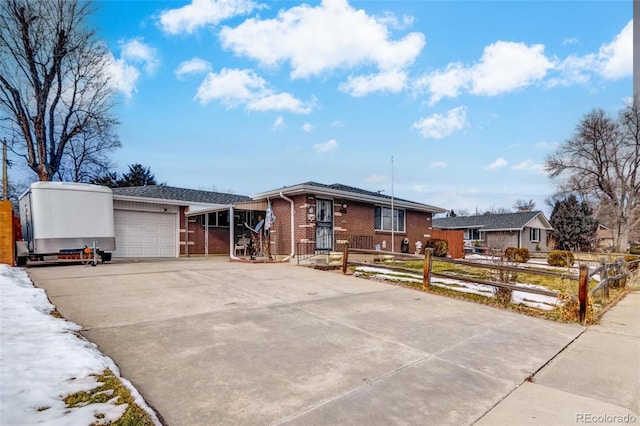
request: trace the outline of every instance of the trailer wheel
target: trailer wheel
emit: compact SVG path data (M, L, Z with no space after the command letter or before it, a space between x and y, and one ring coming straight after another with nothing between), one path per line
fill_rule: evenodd
M26 266L27 264L27 257L18 257L17 260L17 266Z

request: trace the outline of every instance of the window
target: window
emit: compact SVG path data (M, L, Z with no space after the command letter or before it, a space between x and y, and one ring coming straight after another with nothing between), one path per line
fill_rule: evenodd
M539 242L540 240L540 229L534 228L530 228L530 241L533 242Z
M217 212L209 213L208 224L210 228L223 227L228 228L230 225L229 215L229 211L221 211ZM197 216L199 225L205 226L205 219L204 215L200 215Z
M464 239L471 240L480 240L480 233L479 229L475 229L469 228L464 230Z
M391 208L386 207L376 206L375 209L375 229L379 231L391 231L391 223L392 221ZM394 216L393 220L394 228L394 232L405 232L405 211L402 209L394 209Z

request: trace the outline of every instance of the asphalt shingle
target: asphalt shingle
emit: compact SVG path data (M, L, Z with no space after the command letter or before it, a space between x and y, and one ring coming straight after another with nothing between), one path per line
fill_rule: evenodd
M438 218L433 219L433 225L435 228L446 229L474 228L481 228L484 230L492 230L523 229L528 222L539 214L543 214L539 211L526 211L522 212L495 214L488 214L469 216L465 216Z
M162 199L178 201L207 203L214 204L232 204L237 202L250 201L250 197L247 196L216 192L158 185L113 188L113 194L118 195Z

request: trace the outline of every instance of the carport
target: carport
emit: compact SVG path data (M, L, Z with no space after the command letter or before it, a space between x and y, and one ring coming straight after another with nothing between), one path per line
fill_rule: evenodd
M211 223L215 220L217 224L222 221L229 230L229 257L232 259L239 259L236 255L236 247L240 239L250 238L251 232L249 228L254 229L261 219L265 217L265 213L267 208L267 201L259 202L240 202L235 204L211 206L197 207L190 208L185 214L187 221L194 221L203 225L204 239L205 257L209 257L209 232ZM186 237L186 251L185 255L189 258L188 243L188 232Z

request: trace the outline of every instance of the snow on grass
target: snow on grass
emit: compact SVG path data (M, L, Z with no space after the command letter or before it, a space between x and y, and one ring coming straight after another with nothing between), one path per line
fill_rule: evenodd
M35 288L24 270L0 264L0 418L2 425L28 425L35 424L58 425L84 425L108 423L119 419L127 408L127 404L117 405L114 399L104 403L94 403L72 408L68 407L63 400L66 396L82 391L89 392L99 386L96 377L108 369L115 374L132 395L136 404L148 413L151 419L159 425L157 417L131 383L119 376L119 371L114 362L99 351L96 345L82 338L78 333L81 327L66 320L54 317L50 314L55 308L49 301L44 290Z
M492 286L471 283L454 279L444 278L437 277L431 279L431 285L433 285L464 293L474 294L486 297L494 297L495 292L495 288ZM364 273L377 279L384 280L389 280L422 284L422 275L418 273L414 275L408 272L398 272L382 267L361 266L356 268L357 272ZM512 296L512 303L519 304L544 310L551 310L557 307L559 302L557 298L525 292L517 291L513 291ZM530 284L517 283L516 286L542 289L548 290L546 287Z

